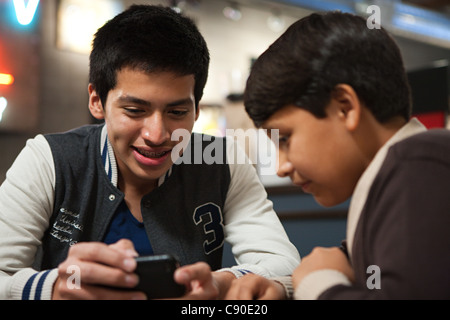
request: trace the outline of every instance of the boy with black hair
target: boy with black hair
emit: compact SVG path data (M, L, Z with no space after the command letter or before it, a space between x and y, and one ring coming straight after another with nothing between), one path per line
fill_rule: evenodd
M177 257L183 266L175 273L175 280L189 288L184 298L213 299L222 297L233 280L249 272L266 276L286 275L291 273L299 261L298 252L289 241L251 164L236 164L227 152L234 150L233 140L190 134L199 113L199 104L207 78L209 55L205 41L192 21L167 7L135 5L106 23L96 34L90 60L89 109L95 118L104 120L105 124L84 126L65 133L40 135L29 141L7 174L7 178L0 188L0 299L141 299L146 297L142 292L118 288L133 288L139 281L135 273L135 255L171 254ZM203 156L199 162L180 161L179 144L186 142L174 139L174 132L188 133L186 151L203 152L217 142L216 155L222 158L211 164ZM223 242L228 241L239 265L221 270Z
M427 130L416 118L410 119L411 110L410 91L399 48L384 29L368 29L363 18L346 13L329 12L307 16L295 23L261 55L254 65L247 83L245 101L246 110L257 126L267 129L279 129L279 176L288 176L307 193L312 194L317 202L325 206L336 205L351 197L347 226L346 245L342 248L315 248L310 255L304 257L292 276L296 299L450 299L450 238L447 233L450 222L450 133L446 130ZM228 298L283 298L279 283L252 275L236 281L228 293Z

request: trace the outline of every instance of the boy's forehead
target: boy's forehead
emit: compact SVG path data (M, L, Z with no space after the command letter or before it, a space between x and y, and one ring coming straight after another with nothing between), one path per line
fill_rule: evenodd
M283 128L288 122L287 120L291 118L293 116L293 112L294 112L299 109L298 107L290 105L289 105L282 107L272 114L267 120L263 122L262 127L262 128L267 129L276 129Z
M139 75L144 76L155 77L163 75L169 75L173 78L191 77L191 78L195 79L195 74L183 74L170 69L169 68L165 69L161 68L161 69L156 68L148 70L142 67L124 66L116 71L116 78L120 76L129 75Z

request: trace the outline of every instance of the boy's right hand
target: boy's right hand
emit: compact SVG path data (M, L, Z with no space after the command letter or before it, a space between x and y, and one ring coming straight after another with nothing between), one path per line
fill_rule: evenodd
M230 288L226 294L225 299L230 300L279 300L286 299L286 294L284 289L282 285L277 282L263 277L258 275L252 274L247 274L240 278L233 281Z
M112 245L108 245L98 242L85 242L79 243L71 247L66 260L59 265L58 270L58 277L54 285L52 299L86 299L90 300L103 299L118 299L122 300L135 299L145 299L146 297L144 293L136 291L118 290L111 288L114 287L133 288L138 282L138 278L134 271L136 267L135 258L137 254L131 241L123 239Z

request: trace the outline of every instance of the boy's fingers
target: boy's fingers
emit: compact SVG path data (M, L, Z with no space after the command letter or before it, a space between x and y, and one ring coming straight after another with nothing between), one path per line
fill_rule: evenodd
M133 273L129 273L117 268L93 262L79 261L75 264L71 264L71 261L67 261L58 266L58 274L61 279L67 279L73 281L78 276L80 283L87 284L103 285L115 287L122 287L131 288L137 285L139 280L137 275ZM77 269L72 268L76 265Z
M75 245L70 248L69 253L68 260L80 260L84 261L95 262L106 265L114 267L119 268L125 271L130 272L134 271L136 267L136 263L135 259L130 256L122 251L112 248L104 243L90 242L86 242L84 243L79 243Z
M116 249L123 252L127 255L131 257L137 257L138 255L134 247L134 245L132 241L128 239L122 239L117 242L108 246L111 247L109 248Z
M87 284L83 283L80 287L74 288L69 288L64 286L60 286L59 290L59 294L60 298L64 299L79 300L79 299L86 300L98 300L102 299L111 300L145 300L146 298L145 294L139 291L119 290L111 288L94 285Z
M191 281L195 280L201 283L204 283L210 280L212 276L210 266L204 262L198 262L191 265L181 267L177 269L174 275L175 281L182 284L189 285Z

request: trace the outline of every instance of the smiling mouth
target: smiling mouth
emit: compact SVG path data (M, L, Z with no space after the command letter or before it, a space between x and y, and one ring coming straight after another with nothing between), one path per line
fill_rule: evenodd
M158 152L151 151L138 148L134 147L134 148L138 153L147 158L153 158L155 159L160 158L164 156L168 153L170 152L170 150Z

